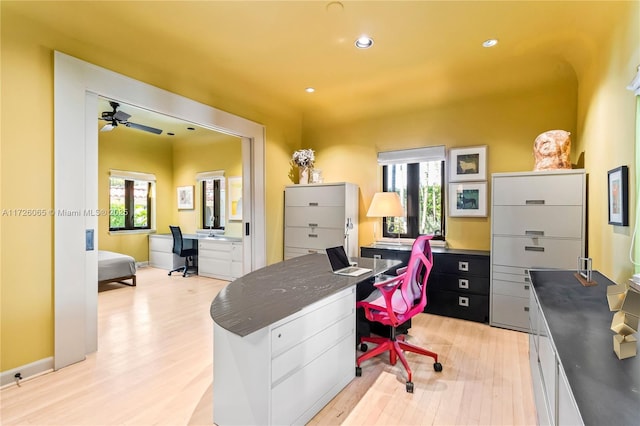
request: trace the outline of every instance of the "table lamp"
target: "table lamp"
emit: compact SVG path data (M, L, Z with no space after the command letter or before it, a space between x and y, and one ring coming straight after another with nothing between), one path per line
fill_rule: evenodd
M406 215L399 196L396 192L378 192L375 193L367 213L367 217L403 217ZM374 242L376 239L377 220L374 224Z

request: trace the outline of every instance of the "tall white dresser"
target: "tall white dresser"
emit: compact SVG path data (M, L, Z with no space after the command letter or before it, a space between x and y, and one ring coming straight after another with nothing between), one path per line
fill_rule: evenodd
M577 269L577 258L585 255L586 228L585 224L586 204L586 175L583 169L512 173L496 173L492 175L491 272L490 325L529 332L529 283L528 269L535 268Z
M284 260L307 254L325 252L325 248L343 245L350 257L358 257L358 186L353 183L336 183L285 186ZM352 229L347 229L349 223Z

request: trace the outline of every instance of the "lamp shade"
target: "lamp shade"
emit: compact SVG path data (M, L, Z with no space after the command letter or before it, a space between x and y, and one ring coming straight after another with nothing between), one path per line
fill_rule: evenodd
M402 205L399 195L395 192L379 192L375 193L367 213L367 217L405 217L405 211Z

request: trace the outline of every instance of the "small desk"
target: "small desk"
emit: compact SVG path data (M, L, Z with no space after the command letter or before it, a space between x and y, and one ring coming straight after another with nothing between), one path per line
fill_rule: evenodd
M214 423L220 426L231 424L305 424L355 377L355 288L357 284L385 271L396 265L396 261L357 258L358 265L374 270L356 278L332 274L326 254L311 254L290 259L252 272L232 282L219 293L211 304L211 316L214 322Z

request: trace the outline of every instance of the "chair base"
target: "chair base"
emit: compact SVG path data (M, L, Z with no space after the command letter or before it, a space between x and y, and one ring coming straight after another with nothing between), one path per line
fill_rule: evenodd
M186 265L175 268L167 273L170 277L173 272L181 272L183 277L186 277L190 268L195 268L194 264L190 265L189 264L189 258L185 258L185 264ZM190 260L193 262L193 259Z
M430 357L434 359L434 370L438 372L442 371L442 366L438 361L438 355L434 352L427 350L406 342L404 335L395 336L395 329L392 329L392 334L390 338L382 337L369 337L365 336L361 337L361 343L373 343L378 345L376 347L357 358L356 376L361 376L361 363L367 360L385 352L389 351L389 361L391 365L396 365L399 358L406 371L408 378L406 384L406 388L407 392L413 393L412 371L403 352L411 352Z

